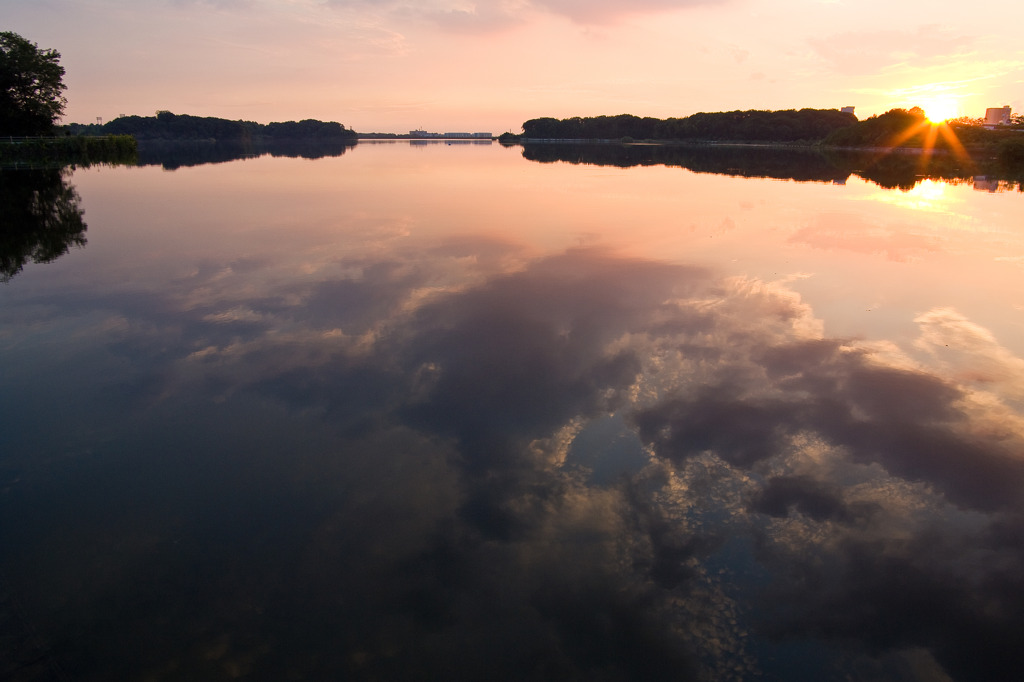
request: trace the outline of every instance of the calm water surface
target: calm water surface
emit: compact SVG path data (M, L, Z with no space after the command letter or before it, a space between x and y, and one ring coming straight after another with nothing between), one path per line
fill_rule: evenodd
M854 173L817 182L754 178L657 165L624 167L529 160L516 147L366 143L329 159L264 157L166 170L158 166L80 169L43 178L47 191L17 189L27 176L4 171L5 197L49 197L63 211L64 241L6 266L0 293L0 666L0 678L15 680L1007 680L1019 675L1024 597L1024 194L977 183L917 179L912 189L887 189Z

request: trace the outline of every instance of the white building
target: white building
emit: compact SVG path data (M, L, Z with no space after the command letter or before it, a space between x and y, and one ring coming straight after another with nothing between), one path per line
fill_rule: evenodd
M984 123L985 127L995 127L1001 125L1009 125L1011 118L1011 107L1007 105L1001 108L990 108L986 109L985 119Z

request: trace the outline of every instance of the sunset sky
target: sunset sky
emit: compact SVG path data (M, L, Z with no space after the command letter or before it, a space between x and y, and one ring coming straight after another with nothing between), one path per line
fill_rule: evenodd
M151 115L157 110L265 122L309 118L338 121L361 132L405 132L409 130L518 132L522 121L541 116L567 117L625 113L663 118L704 111L855 107L860 119L896 107L918 105L933 114L982 116L986 107L1010 105L1016 113L1024 110L1024 5L1015 2L986 5L949 0L895 2L887 0L274 0L4 0L1 27L61 53L68 99L65 122L105 121L122 114Z

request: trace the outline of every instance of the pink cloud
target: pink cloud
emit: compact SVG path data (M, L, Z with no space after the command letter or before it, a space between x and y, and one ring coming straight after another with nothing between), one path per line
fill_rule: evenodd
M391 12L396 17L424 19L450 30L461 32L486 32L521 24L532 10L566 17L576 23L586 25L607 25L624 16L672 11L693 7L726 4L732 0L520 0L490 0L474 2L468 9L465 4L442 0L412 3L402 0L327 0L334 7L363 8L371 7Z

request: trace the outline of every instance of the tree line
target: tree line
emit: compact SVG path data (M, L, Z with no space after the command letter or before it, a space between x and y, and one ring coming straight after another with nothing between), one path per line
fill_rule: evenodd
M327 122L311 119L263 124L249 121L176 114L169 111L158 111L155 116L122 116L103 124L70 124L67 128L71 134L104 135L130 135L139 140L210 140L239 142L291 140L356 141L357 137L354 131L337 122Z
M635 140L652 140L758 142L788 143L821 141L834 132L857 123L857 118L851 113L845 113L835 109L806 109L771 111L755 110L710 113L700 112L687 117L662 119L624 114L613 116L581 117L558 119L548 117L529 120L523 123L523 137L533 139L583 139L604 140L629 138Z
M869 118L854 125L834 132L825 139L825 144L829 146L850 147L888 147L896 145L908 147L923 147L931 136L935 145L948 146L948 140L932 134L931 126L922 109L915 107L910 109L897 108Z

